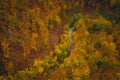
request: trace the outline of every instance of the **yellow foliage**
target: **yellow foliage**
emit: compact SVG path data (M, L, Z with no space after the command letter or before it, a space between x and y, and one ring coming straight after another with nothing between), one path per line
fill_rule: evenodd
M74 80L75 80L83 76L83 75L88 76L89 76L90 72L89 68L86 64L86 66L73 68L72 71L74 78Z
M43 65L43 61L41 60L35 59L34 62L34 66L41 66L42 63Z
M59 23L61 22L61 20L59 16L55 16L56 22Z
M1 44L4 54L3 54L5 58L9 58L9 44L5 39Z
M8 78L4 76L0 76L0 80L8 80Z
M3 51L7 50L5 49L8 48L9 44L5 39L1 44L1 46L5 48Z
M60 54L62 53L58 46L55 46L55 53Z
M55 61L57 61L57 56L56 56L52 59Z
M54 27L54 25L49 25L50 30L52 30Z
M38 34L36 33L32 33L31 42L31 47L35 50L37 50L37 43L36 39L38 38Z
M81 54L86 55L86 50L82 49L80 50Z
M10 62L6 62L5 67L5 69L9 72L13 72L14 70L14 66L13 62L9 61Z
M80 76L82 74L80 73L84 73L80 71L82 70L79 68L74 68L76 69L72 69L72 72L74 76Z
M76 42L84 38L84 35L80 29L78 29L77 32L74 32L74 36L73 37L74 43L78 43ZM78 35L78 33L79 33L79 34Z
M107 27L111 28L112 27L112 23L104 18L104 17L101 16L95 19L93 19L93 24L97 24L104 23L106 26L107 24Z
M37 38L38 36L38 34L36 33L32 33L32 37L34 38Z
M94 53L90 53L92 54L90 58L92 59L95 58L100 59L102 57L102 53L98 52L100 51L95 51Z
M71 57L67 57L69 58L65 58L64 61L64 65L67 66L71 66L72 65L71 60L72 60Z
M44 71L43 67L40 67L38 70L39 73L42 73Z
M116 44L114 42L110 42L107 47L108 47L109 50L113 50L113 52L116 48Z
M89 32L86 30L84 33L85 36L89 36Z
M85 25L85 20L83 19L78 20L75 24L75 25L77 29L82 28L84 31Z
M111 51L114 51L116 48L116 44L113 42L109 42L109 43L106 41L105 41L101 44Z
M54 56L54 52L51 51L50 54L51 57Z

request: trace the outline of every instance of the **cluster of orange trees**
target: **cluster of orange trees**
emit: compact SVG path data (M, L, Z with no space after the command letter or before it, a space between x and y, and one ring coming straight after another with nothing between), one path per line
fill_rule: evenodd
M51 80L55 80L55 79L59 80L63 79L64 80L94 80L101 79L105 80L109 79L118 80L120 79L120 74L119 76L120 71L118 67L120 66L120 59L117 57L120 55L119 50L119 46L120 40L119 31L120 31L117 25L113 25L112 23L101 16L93 17L87 15L85 17L81 18L80 18L72 25L75 27L75 31L73 32L74 48L71 53L69 57L65 58L63 63L61 65L60 63L59 69L55 70L49 78ZM114 30L118 29L117 30L117 31Z
M35 63L29 67L31 68L26 68L25 70L21 70L19 71L14 75L5 76L1 76L1 80L3 78L14 80L20 80L33 79L37 76L35 75L42 75L46 77L46 79L53 80L57 79L58 80L62 80L60 79L67 80L77 80L102 79L104 80L109 79L119 80L120 78L120 69L119 71L120 64L120 60L119 55L120 55L119 51L120 37L119 35L120 31L118 24L113 24L108 20L101 16L94 17L88 16L90 15L83 16L80 14L74 16L69 20L72 21L64 26L64 30L62 36L61 34L61 39L59 44L56 47L55 45L54 51L50 52L50 54L46 56L45 57L43 60L39 59L35 59L34 62ZM69 30L71 23L75 28L75 29L72 34L74 43L74 48L71 52L69 56L66 56L69 54L70 50L70 45ZM71 20L76 20L76 22L72 22L73 21Z
M0 74L13 71L13 73L17 71L19 68L21 61L33 53L38 53L41 49L42 51L47 50L49 50L50 44L49 34L50 35L49 31L53 29L56 25L57 26L61 24L61 19L59 15L61 9L60 8L56 3L57 3L57 1L55 2L47 0L48 1L32 0L34 1L28 0L21 1L15 0L1 0L0 3L0 26L1 24L0 31L0 55L1 61L0 59L1 66L0 70L1 70ZM21 65L22 67L23 62ZM11 65L11 69L10 67ZM55 4L57 5L54 5Z
M120 0L58 0L19 0L1 0L0 3L0 76L0 80L25 80L34 79L37 75L41 75L51 80L87 80L91 79L93 80L99 79L110 80L108 79L119 80L120 78L120 69L119 71L120 63L120 35L119 37L120 31L120 21L119 23L120 15ZM52 42L50 37L52 31L57 31L54 33L58 34L57 30L58 26L62 33L59 37L59 44L51 47ZM48 51L49 54L42 59L37 59L30 61L28 56L32 55L36 53L40 54ZM74 50L70 51L71 42L70 44L69 27L75 27L75 28L72 34L73 38L74 46ZM85 13L87 15L80 15ZM24 63L28 61L30 63ZM68 17L73 16L70 18Z

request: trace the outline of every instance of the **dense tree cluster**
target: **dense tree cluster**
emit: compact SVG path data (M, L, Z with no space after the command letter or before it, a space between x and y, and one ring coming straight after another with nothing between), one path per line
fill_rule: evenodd
M99 79L108 80L110 79L115 80L120 80L120 69L119 71L120 63L120 14L120 0L23 0L0 0L0 80L27 80L31 79L35 80L39 75L44 77L45 79L54 80L95 80ZM71 49L71 40L69 30L71 27L75 27L72 33L72 36L74 47L75 48ZM39 57L43 56L43 58Z

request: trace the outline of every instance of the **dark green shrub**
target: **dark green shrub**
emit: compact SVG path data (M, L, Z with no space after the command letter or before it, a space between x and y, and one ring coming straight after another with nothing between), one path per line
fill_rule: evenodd
M102 23L100 24L94 24L92 28L93 31L101 31L102 29L106 29L107 28L106 24Z
M94 46L96 49L100 49L102 46L100 42L96 42L94 45Z
M81 77L81 80L89 80L88 76L84 75Z
M80 13L79 14L72 16L69 21L70 24L68 25L71 27L73 27L74 23L76 22L83 17Z

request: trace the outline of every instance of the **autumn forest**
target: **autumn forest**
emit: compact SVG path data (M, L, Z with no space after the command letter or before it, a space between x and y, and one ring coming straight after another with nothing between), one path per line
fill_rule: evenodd
M120 0L0 0L0 80L120 80Z

